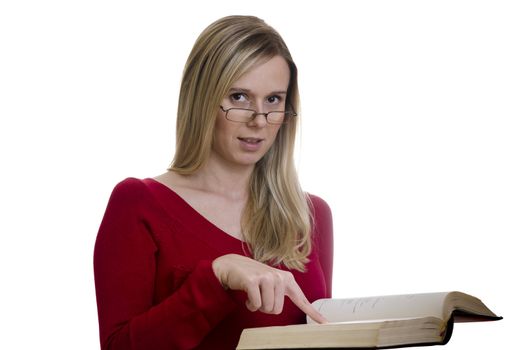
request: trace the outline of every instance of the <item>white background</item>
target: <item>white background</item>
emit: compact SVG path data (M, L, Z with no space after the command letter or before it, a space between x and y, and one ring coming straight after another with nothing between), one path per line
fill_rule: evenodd
M176 103L183 65L196 37L211 22L228 14L252 14L263 18L283 35L299 67L302 104L302 136L297 160L303 188L326 199L334 213L335 245L334 297L454 290L475 294L506 319L499 322L457 325L448 349L498 349L519 344L525 331L527 245L522 240L528 231L528 89L528 7L521 1L374 1L340 2L327 0L319 2L254 1L84 1L3 1L0 6L0 187L1 349L98 349L98 329L92 267L93 244L110 192L116 183L129 176L142 178L158 175L169 165L174 149Z

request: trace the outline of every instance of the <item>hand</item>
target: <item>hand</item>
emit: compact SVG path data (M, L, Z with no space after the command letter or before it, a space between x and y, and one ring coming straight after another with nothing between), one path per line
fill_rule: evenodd
M214 260L212 265L214 273L223 286L233 290L241 290L246 292L248 297L246 304L247 308L251 311L258 310L265 313L274 314L281 314L284 302L284 297L288 296L292 301L296 305L313 320L319 323L327 323L326 319L315 309L307 299L290 272L277 269L244 256L233 254L227 254Z

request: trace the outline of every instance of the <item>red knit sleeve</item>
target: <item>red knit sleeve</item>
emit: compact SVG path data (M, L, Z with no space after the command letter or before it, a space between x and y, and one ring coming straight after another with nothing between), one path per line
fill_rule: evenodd
M314 232L316 245L316 249L318 249L319 259L325 278L326 286L326 297L331 299L332 293L333 256L333 223L331 210L328 204L321 198L310 194L311 203L313 207L314 225Z
M197 346L207 333L235 308L235 303L217 280L212 270L212 261L201 260L179 289L159 304L153 306L157 247L147 224L141 214L138 203L144 200L144 186L138 186L129 180L125 180L116 186L111 196L97 236L94 252L94 271L100 330L101 348L106 350L189 349Z

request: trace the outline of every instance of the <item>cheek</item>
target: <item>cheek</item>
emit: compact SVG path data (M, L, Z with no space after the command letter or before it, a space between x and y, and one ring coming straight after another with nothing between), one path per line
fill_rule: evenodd
M227 134L229 133L229 125L227 125L227 121L223 116L219 115L218 115L216 120L215 125L214 133L216 138L222 138Z
M224 119L226 119L220 114L222 113L218 113L215 122L215 133L221 130L225 127Z
M270 128L270 136L275 140L280 130L281 126L282 125L277 125L276 127L275 125Z
M216 119L214 133L215 144L220 145L226 146L226 143L230 143L234 138L236 134L237 125L227 120L226 120L224 116L220 116Z

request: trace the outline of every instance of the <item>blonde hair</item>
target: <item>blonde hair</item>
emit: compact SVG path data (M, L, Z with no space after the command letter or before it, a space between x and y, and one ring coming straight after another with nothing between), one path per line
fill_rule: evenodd
M257 64L278 55L285 59L290 69L290 78L286 102L287 107L299 111L299 98L296 66L286 45L278 33L261 19L251 16L229 16L220 19L208 26L197 39L185 66L181 85L177 119L176 153L169 169L183 175L192 174L201 168L209 156L212 146L215 121L220 103L234 83L246 72ZM254 259L274 265L284 264L286 267L304 271L311 249L311 220L309 198L301 189L293 161L297 119L292 117L289 123L282 125L272 146L263 158L257 162L250 180L249 196L243 214L241 222L243 236L251 248Z

